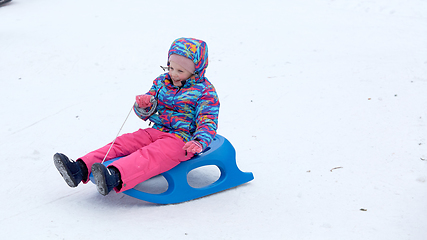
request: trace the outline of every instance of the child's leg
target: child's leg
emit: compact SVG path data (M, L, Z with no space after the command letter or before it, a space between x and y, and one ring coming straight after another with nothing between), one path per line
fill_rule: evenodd
M118 137L114 143L105 161L124 156L131 154L139 149L152 143L153 139L148 132L155 129L141 129L132 133L124 134ZM91 166L95 163L101 163L109 149L111 145L111 142L105 146L101 148L91 152L80 158L76 161L80 160L83 161L86 165L88 169L88 176L91 172ZM84 183L86 183L90 180L88 177Z
M116 161L110 165L116 167L120 172L123 184L120 190L115 189L118 193L132 188L138 184L152 177L169 170L177 165L182 161L186 161L195 155L191 153L185 154L187 153L183 150L184 142L173 134L165 133L152 129L146 129L154 139L153 143L141 148L129 155Z

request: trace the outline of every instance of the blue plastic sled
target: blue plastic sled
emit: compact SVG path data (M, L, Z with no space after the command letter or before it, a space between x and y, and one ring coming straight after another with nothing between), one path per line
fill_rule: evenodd
M243 172L237 167L236 160L236 153L234 148L230 142L225 138L217 134L212 143L200 154L187 161L181 163L172 169L161 174L168 181L168 188L165 192L158 194L149 193L138 190L134 188L123 192L125 194L146 201L161 204L170 204L184 202L205 196L241 185L254 179L252 172ZM194 169L208 165L214 165L218 167L221 174L217 181L207 186L200 188L195 188L189 185L187 178L188 173ZM103 163L107 166L118 159L114 159ZM95 182L91 173L90 180Z

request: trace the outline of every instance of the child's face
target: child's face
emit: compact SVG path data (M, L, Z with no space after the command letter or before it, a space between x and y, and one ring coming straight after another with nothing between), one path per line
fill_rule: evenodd
M192 73L188 71L175 62L171 61L169 67L169 74L172 79L173 85L179 87L183 86L182 85L182 81L186 80L192 76Z

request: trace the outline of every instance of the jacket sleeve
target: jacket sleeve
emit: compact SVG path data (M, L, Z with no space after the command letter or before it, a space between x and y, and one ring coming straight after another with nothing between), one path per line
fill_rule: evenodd
M202 145L204 150L212 141L216 134L218 123L218 117L220 105L219 99L217 94L213 85L209 85L203 92L199 100L197 105L196 116L196 125L197 127L192 139L199 141Z

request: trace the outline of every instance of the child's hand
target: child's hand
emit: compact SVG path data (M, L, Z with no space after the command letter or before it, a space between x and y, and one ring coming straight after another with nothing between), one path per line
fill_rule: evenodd
M183 148L183 150L185 150L189 152L195 153L199 153L203 150L202 147L202 145L197 141L194 140L190 141L186 143L185 144Z
M151 107L152 105L151 101L150 103L151 95L145 94L143 95L137 95L136 98L136 102L140 108L144 108Z

